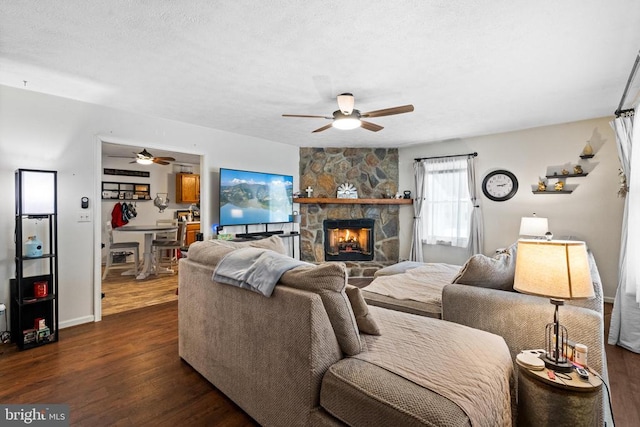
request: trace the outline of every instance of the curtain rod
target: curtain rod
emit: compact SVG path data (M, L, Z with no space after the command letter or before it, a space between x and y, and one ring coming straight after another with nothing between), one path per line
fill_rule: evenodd
M627 96L629 88L635 77L640 61L640 51L639 51L633 66L627 82L617 110L615 112L616 116L619 116L624 113L629 111L627 110L623 111L622 108Z
M474 153L461 154L457 155L452 155L438 156L430 157L416 158L413 160L418 161L432 159L446 158L459 157L477 157L479 153L475 152L472 152Z

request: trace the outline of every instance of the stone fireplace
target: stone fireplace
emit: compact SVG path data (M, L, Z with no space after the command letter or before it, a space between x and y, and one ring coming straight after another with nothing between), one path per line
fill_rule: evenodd
M300 189L312 187L314 203L300 203L301 222L300 226L301 244L301 260L318 263L331 260L332 256L325 256L325 238L324 221L366 219L372 221L371 236L371 253L367 254L368 260L355 259L343 260L347 265L351 277L371 277L378 268L398 262L399 258L399 205L389 204L363 203L361 199L383 199L395 194L398 190L398 149L366 148L300 148ZM339 203L333 203L330 199L336 198L337 187L346 182L355 186L359 198L351 201L343 200Z

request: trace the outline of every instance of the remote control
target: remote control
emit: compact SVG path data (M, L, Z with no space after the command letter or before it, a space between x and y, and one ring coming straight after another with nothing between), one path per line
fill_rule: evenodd
M580 378L584 380L588 380L589 376L589 375L586 369L577 367L575 367L576 372L579 376Z

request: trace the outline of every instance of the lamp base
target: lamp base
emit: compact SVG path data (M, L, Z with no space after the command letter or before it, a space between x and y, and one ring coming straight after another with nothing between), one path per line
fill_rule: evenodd
M573 365L565 359L556 361L547 355L545 355L540 358L545 362L545 367L556 372L567 373L571 372L573 369Z

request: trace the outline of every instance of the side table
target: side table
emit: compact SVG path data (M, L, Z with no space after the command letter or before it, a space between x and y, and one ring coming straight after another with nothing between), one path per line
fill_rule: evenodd
M536 371L527 368L518 364L518 426L552 426L556 427L597 426L599 422L599 411L601 407L601 392L602 382L597 376L590 374L589 381L581 380L575 371L568 374L556 374L555 380L548 377L548 368ZM561 378L567 375L572 379Z

